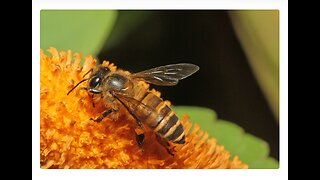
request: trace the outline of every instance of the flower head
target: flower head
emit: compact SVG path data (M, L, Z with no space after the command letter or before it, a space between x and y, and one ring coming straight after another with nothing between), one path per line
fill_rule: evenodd
M125 108L121 108L116 116L109 116L99 123L93 122L88 119L98 117L105 109L105 104L94 101L88 92L76 90L67 96L67 92L74 87L76 83L83 79L83 75L91 69L95 67L96 61L90 56L86 57L83 65L80 65L81 58L81 54L77 53L73 54L70 50L66 52L58 52L54 47L47 50L51 53L50 57L44 54L42 50L40 56L40 66L41 70L40 75L41 84L40 89L40 159L42 168L245 168L249 167L244 163L236 156L231 160L230 153L222 146L217 144L217 140L213 138L208 138L208 134L202 131L198 125L193 126L186 115L180 119L185 129L186 135L186 143L181 145L173 144L175 152L173 157L156 140L154 132L150 129L146 129L146 139L142 149L136 144L136 134L135 129L136 125L132 116L127 112ZM112 71L117 70L115 66L105 61L104 65L109 67ZM160 93L153 90L154 93L160 96ZM148 89L148 84L141 82ZM87 81L82 84L86 86Z

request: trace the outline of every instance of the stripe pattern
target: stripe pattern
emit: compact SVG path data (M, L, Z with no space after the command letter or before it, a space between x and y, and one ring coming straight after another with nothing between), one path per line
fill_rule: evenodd
M164 138L169 141L180 144L184 144L185 142L185 138L184 129L181 123L178 118L172 110L171 108L166 105L162 99L152 93L148 91L142 95L140 94L139 100L144 104L154 110L154 113L150 113L148 117L145 118L142 122L147 125L151 128L160 136Z

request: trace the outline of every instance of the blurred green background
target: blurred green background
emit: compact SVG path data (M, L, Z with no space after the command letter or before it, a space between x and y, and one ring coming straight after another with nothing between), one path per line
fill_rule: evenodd
M251 168L277 168L279 156L279 19L279 12L275 10L207 11L187 11L183 10L175 11L168 10L162 11L114 11L94 10L82 11L78 10L66 11L41 10L40 34L41 48L45 50L52 46L62 51L70 49L74 52L80 52L84 55L93 55L101 61L106 59L111 61L119 67L135 72L162 65L180 62L187 62L196 64L200 66L200 71L173 87L155 87L161 92L164 99L169 99L174 105L185 105L174 107L180 117L185 112L191 116L191 120L200 124L202 128L209 132L211 136L217 137L219 143L224 145L234 155L239 155L243 161L248 163Z

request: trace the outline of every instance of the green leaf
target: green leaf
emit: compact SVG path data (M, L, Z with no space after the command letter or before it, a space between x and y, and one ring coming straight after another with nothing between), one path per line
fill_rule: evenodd
M150 11L146 10L140 11L125 10L121 10L120 12L119 10L117 21L113 31L112 34L108 40L107 44L105 44L104 49L111 49L122 43L127 38L129 34L134 32L137 28L142 27L143 27L143 23L144 23L149 20L153 17L153 15L157 13L156 11Z
M180 117L184 114L190 116L189 120L200 125L201 129L208 132L210 136L217 139L219 144L223 145L234 156L236 155L240 157L241 160L249 165L249 168L255 169L256 168L278 168L279 166L278 162L274 159L269 157L269 145L263 140L245 132L241 127L229 121L221 120L217 120L217 114L212 110L207 108L187 106L176 106L172 108L177 112L178 117Z
M217 120L217 116L215 112L212 110L208 108L201 107L185 106L171 106L176 113L179 118L181 118L183 114L184 115L189 115L189 120L192 122L197 122L201 127L204 131L210 132L214 124L214 120L215 122Z
M104 43L107 39L115 23L117 15L117 11L103 10L58 10L42 10L40 14L40 46L44 51L50 47L54 47L60 50L64 50L66 51L70 49L74 52L81 52L85 56L90 54L94 56L97 54Z
M256 161L251 163L251 169L278 169L279 167L279 162L273 158L269 157L267 159Z
M239 145L239 146L235 153L236 153L240 156L243 161L249 164L251 164L251 168L257 168L253 166L255 161L260 161L268 157L269 152L269 148L268 144L264 141L254 136L249 134L245 134L243 138L243 139Z
M219 144L220 144L224 145L226 149L227 149L231 152L233 156L237 155L241 156L240 155L238 151L240 143L244 140L243 139L245 133L243 129L237 125L228 121L220 120L214 124L213 128L209 131L210 135L211 135L217 139ZM243 160L242 155L241 158Z
M172 107L174 111L176 111L178 117L180 117L183 115L188 115L191 117L188 119L192 121L193 119L197 121L201 120L205 120L206 121L201 121L205 123L209 121L216 121L217 117L217 116L216 112L208 108L203 107L187 106L170 106ZM191 115L193 116L190 116Z

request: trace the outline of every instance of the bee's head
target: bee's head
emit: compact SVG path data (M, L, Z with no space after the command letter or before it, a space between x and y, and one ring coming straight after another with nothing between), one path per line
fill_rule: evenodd
M87 87L85 88L80 88L86 90L92 93L97 94L101 93L102 91L98 89L98 88L102 81L105 76L110 73L110 69L107 67L99 67L99 69L89 78L84 79L77 83L67 94L68 95L76 88L82 83L88 80L89 82ZM91 70L86 73L85 72L84 78L90 71L91 73L93 69L91 69Z
M92 93L97 94L101 93L102 91L97 88L99 87L101 83L103 78L109 73L110 73L110 69L106 67L100 67L89 79L88 86L87 90Z

